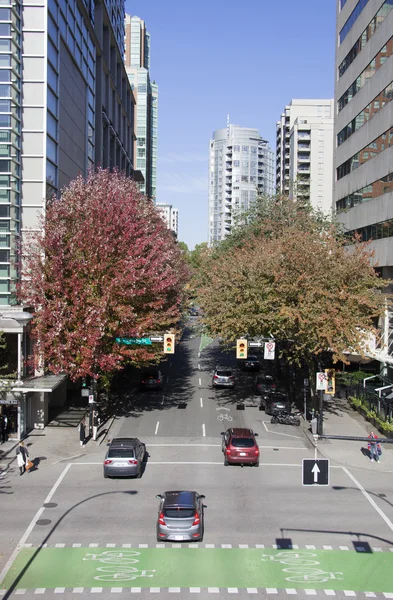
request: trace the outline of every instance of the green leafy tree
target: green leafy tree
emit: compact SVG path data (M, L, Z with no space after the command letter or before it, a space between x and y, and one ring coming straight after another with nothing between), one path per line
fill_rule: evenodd
M243 335L273 337L281 342L282 351L291 363L306 361L313 384L317 360L324 351L331 351L334 361L347 362L346 354L347 350L364 355L366 338L369 333L377 334L374 324L385 308L386 297L382 292L389 282L380 278L373 267L373 256L368 246L355 239L348 248L348 240L339 233L339 227L321 215L313 212L309 206L300 206L284 198L276 205L262 205L255 219L236 231L235 237L209 253L200 271L199 282L200 301L205 313L205 323L213 335L232 341Z

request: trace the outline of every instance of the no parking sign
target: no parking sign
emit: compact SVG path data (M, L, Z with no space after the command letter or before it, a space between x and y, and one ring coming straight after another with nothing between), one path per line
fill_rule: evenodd
M321 390L325 391L326 389L326 376L324 372L317 372L316 377L316 390Z
M275 356L275 342L266 342L264 348L264 359L273 360L274 360Z

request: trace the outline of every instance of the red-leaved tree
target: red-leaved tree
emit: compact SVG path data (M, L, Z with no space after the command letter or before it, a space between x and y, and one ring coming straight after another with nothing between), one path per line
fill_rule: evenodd
M35 358L43 361L47 369L54 373L66 372L72 380L89 375L97 376L112 373L128 363L141 364L157 358L162 351L161 344L149 347L117 345L115 337L140 337L149 334L175 330L181 314L181 304L184 285L187 279L187 270L174 238L159 215L153 203L140 193L134 182L121 173L98 169L91 172L85 180L81 175L62 191L60 199L48 202L39 232L33 232L24 238L22 249L22 283L19 291L22 302L33 309L32 333L37 340Z

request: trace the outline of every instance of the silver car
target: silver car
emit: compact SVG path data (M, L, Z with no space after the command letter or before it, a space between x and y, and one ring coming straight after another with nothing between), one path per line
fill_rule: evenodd
M137 438L114 438L110 444L103 463L103 470L104 478L113 477L127 477L132 476L141 477L146 456L146 446Z
M157 541L201 541L203 537L204 524L203 521L203 510L204 506L202 500L206 497L194 491L166 491L164 494L155 496L160 499L157 523Z
M231 367L221 366L217 366L214 371L212 379L212 388L221 387L228 387L233 388L235 385L235 381L233 369Z

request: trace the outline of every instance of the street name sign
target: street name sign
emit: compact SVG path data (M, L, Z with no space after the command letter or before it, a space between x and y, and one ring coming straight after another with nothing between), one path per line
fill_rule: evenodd
M320 485L325 486L329 485L329 477L330 467L328 459L302 459L303 467L302 471L303 475L302 484L303 486L316 485Z
M151 345L152 341L150 337L137 338L135 337L116 337L116 343L123 345Z
M273 360L274 360L275 356L275 342L266 342L264 348L264 359Z

